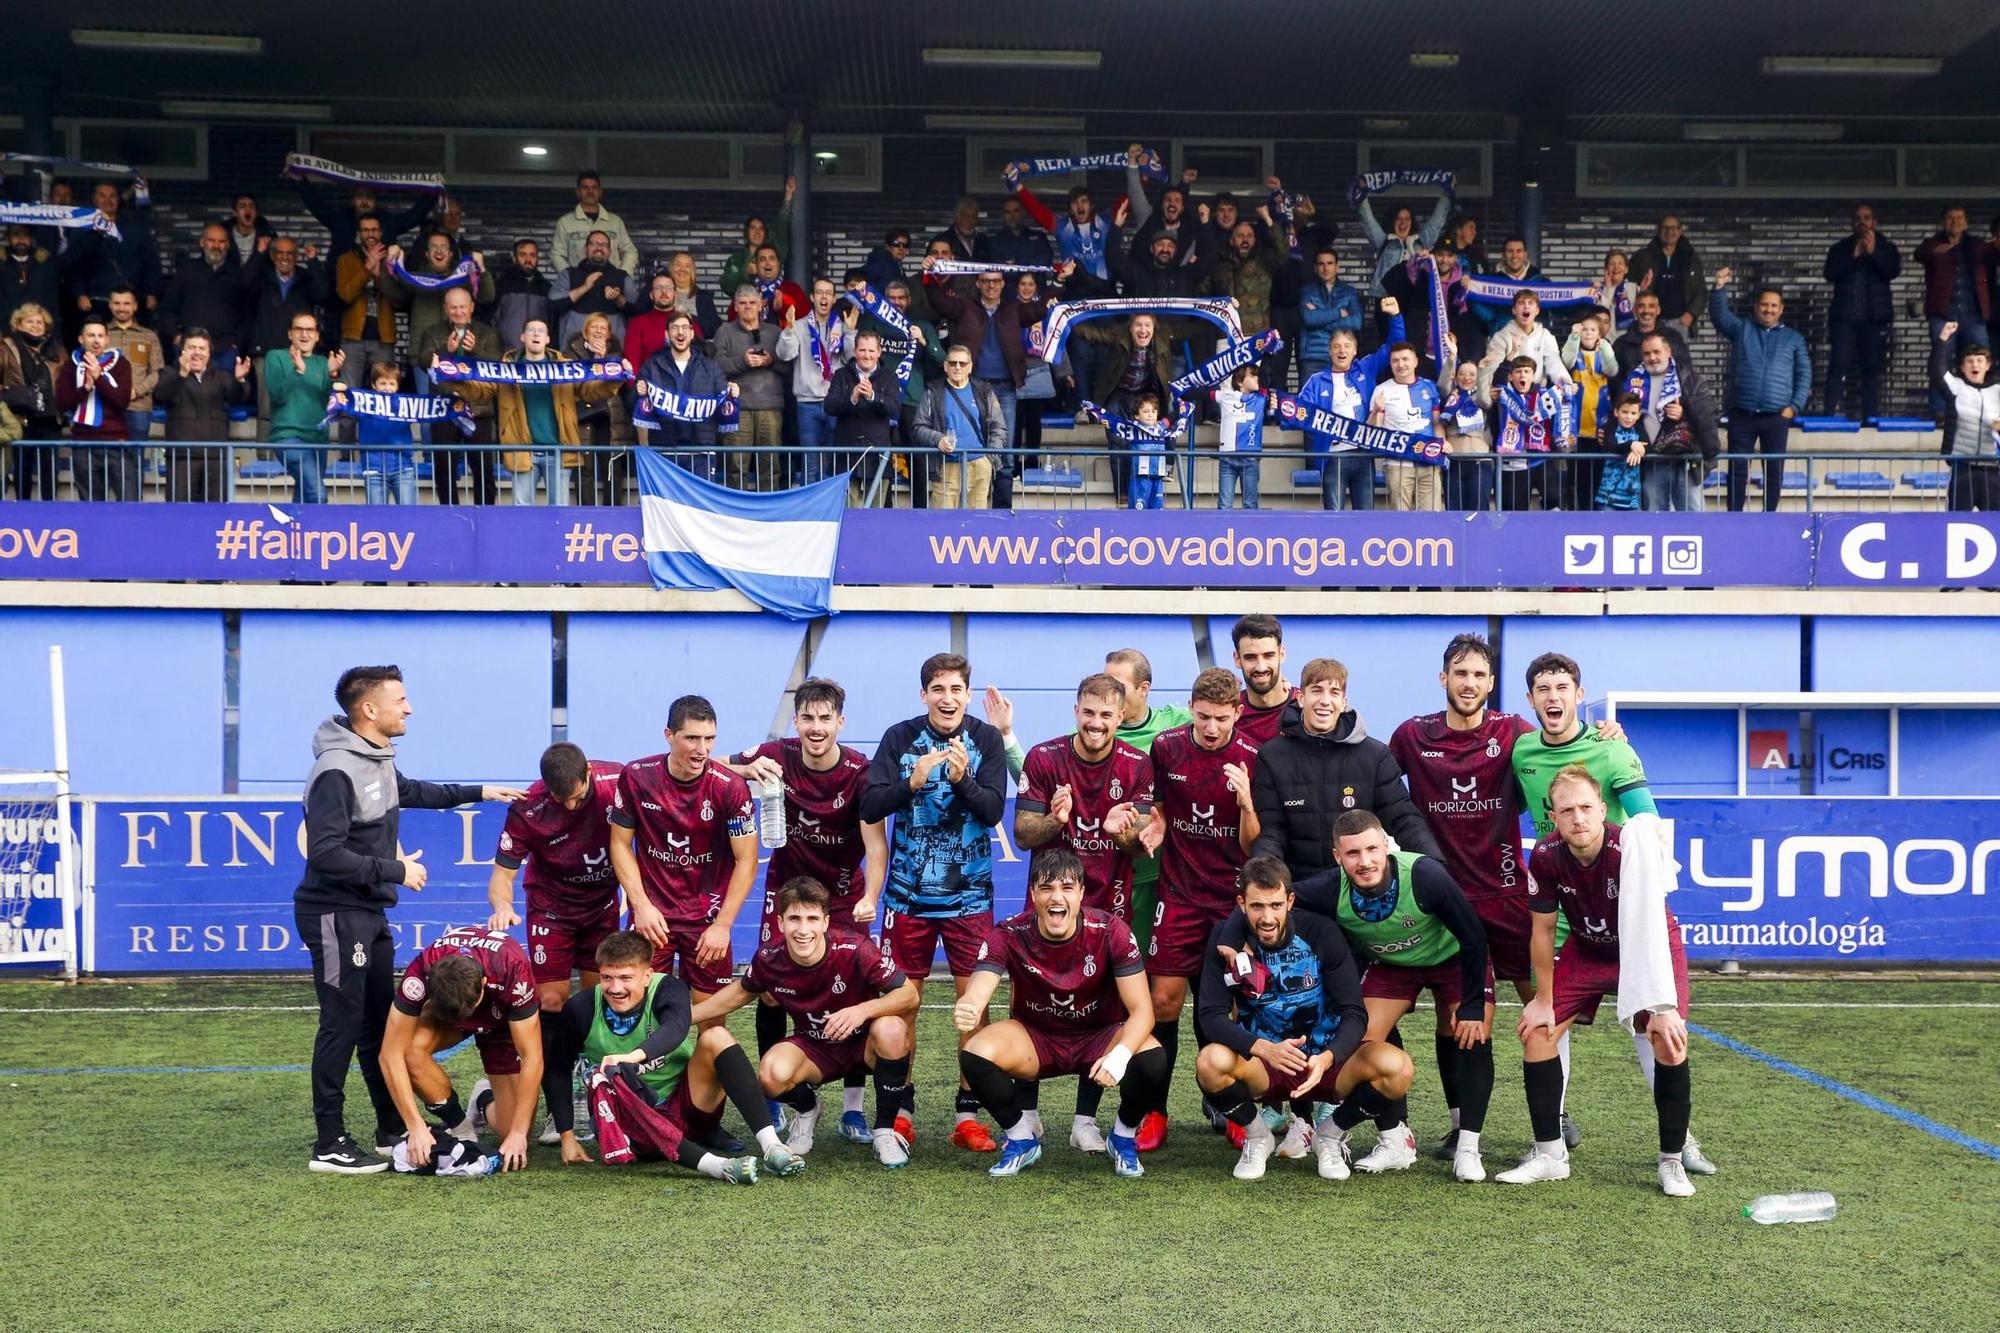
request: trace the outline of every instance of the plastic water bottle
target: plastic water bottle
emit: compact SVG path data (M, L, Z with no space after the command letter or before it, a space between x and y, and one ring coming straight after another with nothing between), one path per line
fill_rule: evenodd
M759 799L760 837L764 846L769 849L783 848L787 842L786 816L782 781L760 783Z
M1806 1223L1832 1220L1836 1213L1836 1199L1830 1192L1817 1191L1790 1194L1761 1196L1744 1206L1744 1215L1759 1224Z
M586 1057L579 1056L572 1072L573 1106L573 1128L576 1136L581 1142L594 1140L594 1132L590 1109L589 1079L594 1068Z

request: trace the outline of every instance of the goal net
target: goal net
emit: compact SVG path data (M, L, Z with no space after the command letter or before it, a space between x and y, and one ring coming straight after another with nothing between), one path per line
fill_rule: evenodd
M77 967L75 841L70 826L71 810L61 652L59 645L50 647L50 687L53 763L47 768L0 768L0 964L56 964L66 976L75 976Z

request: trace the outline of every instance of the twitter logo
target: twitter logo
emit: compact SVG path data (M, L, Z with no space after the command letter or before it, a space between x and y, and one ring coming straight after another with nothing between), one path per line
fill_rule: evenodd
M1564 573L1572 575L1603 574L1605 566L1605 538L1600 535L1568 535L1564 542Z

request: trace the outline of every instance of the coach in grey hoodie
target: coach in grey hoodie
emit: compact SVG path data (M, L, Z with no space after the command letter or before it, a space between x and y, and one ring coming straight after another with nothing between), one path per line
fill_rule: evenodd
M387 1162L362 1150L347 1134L344 1123L344 1083L348 1065L358 1050L360 1065L377 1116L376 1145L385 1151L403 1127L379 1068L378 1056L393 996L395 956L385 910L397 903L400 886L422 889L428 870L414 857L399 857L397 834L401 807L444 808L481 800L520 799L522 791L490 785L419 782L396 772L392 740L405 733L410 709L398 667L354 667L340 676L335 697L345 713L324 720L313 735L314 761L305 790L306 868L295 894L295 915L301 941L311 954L320 1018L311 1064L316 1140L308 1169L349 1175L385 1170Z

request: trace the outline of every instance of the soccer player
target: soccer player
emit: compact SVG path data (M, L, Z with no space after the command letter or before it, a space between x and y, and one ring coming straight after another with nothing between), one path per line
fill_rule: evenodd
M1260 748L1278 735L1286 705L1298 700L1301 692L1285 680L1283 670L1285 657L1280 620L1272 615L1252 614L1239 618L1232 627L1233 659L1244 683L1236 729L1245 740Z
M594 1067L589 1079L591 1117L605 1165L624 1165L640 1159L663 1159L732 1184L754 1184L758 1177L758 1156L723 1156L700 1146L718 1137L725 1095L754 1132L765 1165L781 1176L804 1170L804 1160L785 1149L770 1121L753 1067L726 1027L719 1023L698 1030L691 1018L690 991L681 981L653 967L654 944L637 930L614 932L599 945L596 956L600 984L569 999L555 1023L559 1039L554 1046L567 1079L580 1053ZM590 1161L574 1133L572 1092L552 1101L566 1165Z
M845 689L831 679L809 678L794 691L796 737L768 741L723 762L745 779L782 784L787 834L785 846L772 850L764 881L760 944L771 944L779 933L776 902L779 888L799 876L815 879L829 892L829 925L837 931L866 934L875 914L888 863L887 835L882 822L861 820L860 809L868 762L859 751L838 743L844 724ZM759 1060L786 1035L785 1011L766 993L756 1012L756 1037ZM862 1113L862 1081L850 1075L845 1091L840 1131L850 1142L870 1143L868 1123Z
M1556 772L1543 790L1556 836L1538 843L1531 857L1531 909L1536 913L1532 948L1536 981L1535 996L1524 1007L1518 1027L1524 1047L1524 1069L1535 1149L1519 1166L1497 1177L1508 1184L1566 1179L1570 1173L1568 1154L1557 1127L1562 1080L1554 1043L1573 1022L1591 1023L1605 994L1619 989L1621 828L1610 822L1600 781L1582 765L1568 765ZM1646 929L1664 932L1673 975L1674 1003L1633 1015L1634 1034L1648 1043L1657 1063L1652 1085L1658 1123L1658 1177L1664 1194L1689 1198L1694 1192L1684 1160L1691 1103L1686 1024L1689 996L1686 956L1674 912L1662 902L1663 920L1646 923ZM1555 929L1558 907L1572 928L1558 960Z
M896 964L921 991L940 941L958 994L964 996L979 953L993 922L992 832L1004 812L1008 764L999 730L968 715L971 667L963 656L944 652L927 658L919 670L924 714L889 727L870 762L861 799L861 819L874 823L894 818L881 933ZM990 1133L976 1118L979 1100L960 1086L952 1143L975 1152L997 1151ZM914 1120L914 1092L904 1098Z
M1143 1175L1135 1140L1137 1120L1156 1100L1166 1055L1150 1032L1153 1020L1141 956L1129 927L1119 917L1082 905L1085 870L1073 851L1059 845L1037 854L1030 866L1029 910L995 927L981 951L973 978L954 1008L954 1023L965 1037L959 1060L966 1081L1006 1135L1000 1159L990 1170L992 1176L1014 1176L1040 1159L1041 1141L1015 1100L1015 1081L1072 1075L1122 1090L1122 1099L1107 1147L1116 1175L1130 1177ZM1010 1018L982 1028L987 1005L1004 973L1010 980Z
M1641 762L1630 743L1583 725L1584 694L1579 664L1559 653L1545 653L1531 661L1525 673L1530 702L1539 728L1517 739L1511 761L1540 844L1555 832L1551 803L1551 785L1556 774L1569 765L1580 765L1593 777L1606 801L1606 820L1615 826L1638 814L1658 813ZM1633 1031L1635 1049L1649 1088L1655 1084L1655 1045ZM1683 1159L1687 1170L1711 1176L1717 1169L1690 1135ZM1567 1047L1560 1051L1567 1085Z
M886 1168L899 1168L909 1161L909 1122L900 1112L909 1080L911 1027L919 1002L919 991L870 938L834 929L829 891L818 880L803 876L786 881L777 893L780 939L760 947L745 974L694 1008L695 1022L714 1022L759 996L772 996L791 1019L795 1031L759 1056L759 1079L764 1096L788 1104L796 1111L785 1138L786 1149L801 1157L811 1151L818 1117L817 1086L859 1068L874 1072L878 1106L871 1136L877 1160Z
M399 1149L411 1168L428 1167L439 1145L422 1112L437 1116L442 1133L455 1139L472 1139L471 1120L435 1055L473 1034L493 1096L494 1114L488 1118L499 1127L501 1168L511 1172L527 1166L527 1139L542 1074L541 1008L531 967L521 944L503 932L456 926L411 960L397 988L382 1047L382 1069L393 1101L408 1128ZM483 1086L474 1085L474 1106L482 1100Z
M556 1015L571 995L571 969L578 970L583 991L596 986L595 955L598 944L618 927L618 885L610 862L611 812L622 765L588 759L578 746L561 741L547 748L540 760L541 781L530 788L522 801L510 807L499 840L488 885L488 930L502 932L523 922L514 905L514 883L524 863L528 951L542 1013ZM554 1099L570 1084L570 1070L558 1069L548 1047L555 1029L552 1022L543 1025L543 1091L552 1111ZM552 1117L538 1138L546 1146L559 1141Z
M1339 1099L1339 1107L1322 1122L1313 1148L1320 1177L1336 1180L1349 1178L1345 1133L1364 1119L1386 1113L1393 1101L1406 1095L1412 1074L1410 1059L1399 1047L1364 1040L1367 1020L1354 963L1339 928L1322 918L1296 913L1290 872L1280 859L1264 855L1247 861L1240 872L1236 911L1212 935L1198 992L1203 1024L1212 1039L1197 1055L1197 1080L1228 1121L1244 1130L1244 1147L1232 1173L1239 1180L1261 1179L1276 1142L1255 1103L1302 1105L1317 1091ZM1239 952L1219 942L1232 926L1248 930L1247 948Z
M1147 754L1154 739L1165 730L1189 724L1192 715L1179 704L1154 704L1150 698L1153 676L1149 659L1137 648L1120 648L1107 653L1104 671L1125 686L1124 714L1117 733L1118 739ZM1156 903L1159 862L1151 854L1134 860L1131 922L1142 953L1148 945Z
M1250 793L1258 747L1243 735L1235 677L1224 668L1209 668L1196 675L1190 697L1191 724L1160 733L1151 746L1156 795L1153 822L1161 834L1159 896L1146 956L1155 1036L1167 1054L1159 1104L1148 1112L1138 1129L1139 1151L1151 1152L1163 1144L1168 1133L1167 1094L1178 1052L1180 1020L1191 982L1201 974L1210 933L1235 908L1234 884L1260 828ZM1195 1036L1197 1049L1204 1043L1197 1004Z

